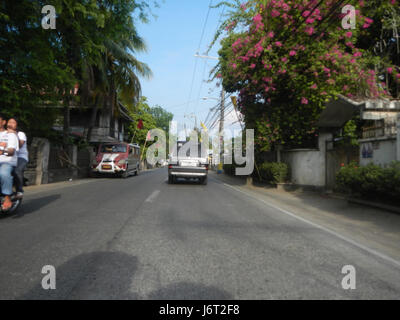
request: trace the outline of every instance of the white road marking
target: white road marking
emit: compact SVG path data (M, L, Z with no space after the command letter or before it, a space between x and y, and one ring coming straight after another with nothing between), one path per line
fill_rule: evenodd
M156 197L157 197L160 192L160 190L156 190L152 192L153 193L149 195L145 201L146 202L153 202Z
M224 183L224 185L235 190L244 194L252 198L262 202L269 206L282 212L294 218L310 225L314 227L322 230L343 240L371 254L381 258L394 264L398 267L400 267L400 261L394 259L373 249L372 249L361 244L336 232L325 227L320 225L298 216L295 214L286 210L276 206L262 199L260 199L251 194L232 186L228 184Z

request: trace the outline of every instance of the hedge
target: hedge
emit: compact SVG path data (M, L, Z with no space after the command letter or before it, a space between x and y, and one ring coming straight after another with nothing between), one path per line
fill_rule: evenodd
M288 177L289 169L287 164L279 162L265 162L258 166L259 172L263 181L274 184L278 183L282 183L286 181Z
M265 162L257 166L261 175L262 181L275 184L287 181L289 168L288 168L287 164L283 163L271 162ZM224 164L223 167L225 173L231 175L235 175L235 168L243 166L245 165L228 164ZM252 176L257 179L259 179L258 175L255 168L254 169Z
M397 161L384 168L374 164L369 164L366 166L358 166L355 162L341 168L336 177L336 183L338 191L347 193L367 199L385 201L400 205L400 162Z

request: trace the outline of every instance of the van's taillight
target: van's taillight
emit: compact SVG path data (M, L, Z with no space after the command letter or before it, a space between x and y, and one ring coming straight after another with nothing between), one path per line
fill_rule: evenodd
M172 169L172 165L170 163L168 166L169 169Z

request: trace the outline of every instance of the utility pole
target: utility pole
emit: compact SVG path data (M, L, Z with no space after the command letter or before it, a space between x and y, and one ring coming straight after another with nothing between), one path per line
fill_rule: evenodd
M225 98L225 92L223 86L222 88L221 95L220 116L219 132L220 138L220 157L218 166L217 173L222 173L223 169L223 164L222 164L224 152L224 143L223 139L224 123L224 113L225 104L224 106ZM197 53L194 56L198 58L215 60L219 60L219 58L206 55L201 55ZM222 82L221 85L222 87Z
M224 111L225 106L224 101L225 103L225 92L223 88L222 87L221 95L220 114L219 132L220 140L220 156L217 173L222 173L223 169L223 165L224 147L224 134L223 136L224 130L224 117L225 109Z

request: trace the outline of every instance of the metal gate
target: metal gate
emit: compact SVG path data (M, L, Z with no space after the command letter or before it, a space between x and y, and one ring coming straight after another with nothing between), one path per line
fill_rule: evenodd
M346 165L353 161L359 164L359 146L346 145L342 145L337 142L333 141L327 141L326 150L326 188L329 190L334 190L336 183L336 176L342 166Z

